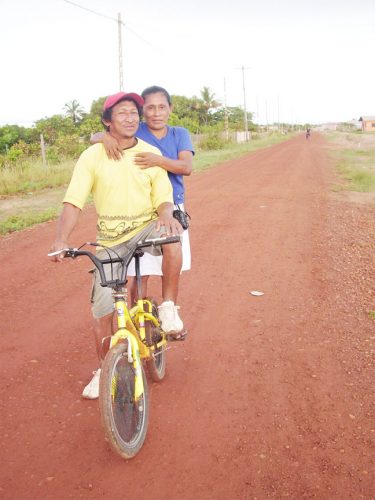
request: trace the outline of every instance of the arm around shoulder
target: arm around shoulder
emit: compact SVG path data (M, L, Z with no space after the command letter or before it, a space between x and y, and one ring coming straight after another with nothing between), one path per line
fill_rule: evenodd
M161 167L170 172L179 175L188 176L192 173L193 155L191 151L180 151L178 154L178 159L172 159L165 157L167 156L162 156L158 163Z
M105 149L107 155L109 159L118 160L122 159L122 150L119 145L118 141L108 132L98 132L91 135L90 139L90 143L93 144L102 143Z
M92 134L90 138L90 144L104 143L103 142L105 134L105 132L97 132L93 134Z

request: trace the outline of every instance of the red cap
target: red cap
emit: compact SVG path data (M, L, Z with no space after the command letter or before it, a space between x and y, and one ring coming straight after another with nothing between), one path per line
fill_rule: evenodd
M109 96L106 99L103 106L103 111L104 111L112 107L118 103L119 101L129 99L134 101L138 104L139 108L143 106L144 102L143 98L139 95L135 93L131 93L119 92L119 93Z

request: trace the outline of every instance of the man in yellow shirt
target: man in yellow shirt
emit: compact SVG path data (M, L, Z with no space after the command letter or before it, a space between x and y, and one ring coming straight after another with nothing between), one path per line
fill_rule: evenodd
M58 222L56 239L51 248L51 252L57 252L68 247L68 240L79 219L79 215L90 193L93 197L98 219L97 226L97 243L112 248L122 256L141 239L145 237L167 236L181 234L183 229L173 216L173 202L172 187L165 170L157 166L144 170L140 169L134 162L134 157L137 153L146 152L161 154L158 149L135 137L142 111L143 99L138 94L121 92L107 98L104 104L102 120L108 132L118 140L123 152L121 162L108 159L103 144L95 144L83 152L76 165L63 202L64 206ZM175 305L182 262L181 243L164 245L163 252L163 302L160 307L160 317L164 331L169 334L178 336L183 326ZM103 360L102 339L111 334L113 310L113 302L110 289L101 287L98 274L95 271L92 300L92 309L97 350L99 360ZM98 397L100 368L94 374L93 380L83 390L83 397L94 399ZM57 262L62 260L64 253L62 252L51 259ZM99 259L101 255L100 249L98 253Z

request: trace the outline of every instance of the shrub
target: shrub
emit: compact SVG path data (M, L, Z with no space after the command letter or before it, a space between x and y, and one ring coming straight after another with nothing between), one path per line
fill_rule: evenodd
M7 159L11 162L13 162L17 160L21 157L23 153L21 149L19 149L15 146L12 146L9 151L7 155Z
M59 153L57 148L54 146L48 146L50 147L46 148L46 157L47 161L53 164L55 164L59 163L60 159Z
M220 137L220 135L216 134L209 134L209 135L201 139L199 143L199 148L203 150L215 150L222 149L225 145L226 144L225 140Z

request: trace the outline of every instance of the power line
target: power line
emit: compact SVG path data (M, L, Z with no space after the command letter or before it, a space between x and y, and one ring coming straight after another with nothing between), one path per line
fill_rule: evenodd
M65 2L73 5L77 7L92 13L97 15L108 19L114 21L118 22L117 21L116 19L111 17L104 14L102 14L91 9L87 8L69 0L64 0Z
M89 12L101 17L105 18L109 20L114 21L117 23L119 22L118 19L109 16L98 12L78 4L70 0L64 0L65 2L75 6ZM137 32L121 21L120 24L129 31L131 32L140 39L147 44L157 49L159 48L157 47L137 33Z

